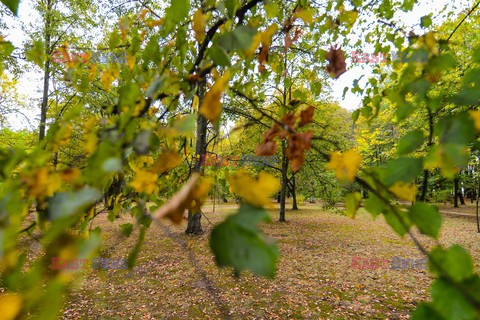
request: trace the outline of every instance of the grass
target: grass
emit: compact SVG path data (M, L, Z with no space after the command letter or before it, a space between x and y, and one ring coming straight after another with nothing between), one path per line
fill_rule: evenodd
M391 258L395 256L416 259L421 257L410 239L398 237L380 217L375 220L361 211L355 220L329 212L322 211L319 206L309 205L301 206L301 211L287 211L287 223L278 223L277 210L271 210L272 222L261 225L264 232L277 241L281 254L276 279L270 280L256 277L249 273L244 273L240 279L235 279L230 269L217 269L208 246L208 234L216 223L233 211L232 204L216 204L216 213L209 212L211 206L205 206L206 215L212 224L202 219L207 234L197 237L183 235L185 226L169 226L176 236L187 241L190 250L194 253L197 265L204 270L235 319L407 319L411 310L420 302L429 299L428 287L432 279L426 270L357 270L351 268L352 257L359 256L369 258ZM154 223L148 232L136 266L131 270L85 270L82 282L71 291L65 304L64 319L221 319L216 301L206 289L206 285L196 272L184 249L175 241L166 236L162 228ZM470 250L479 269L479 235L475 233L474 221L452 217L445 217L440 242L446 245L459 242ZM101 217L96 223L105 233L103 245L104 253L113 258L126 257L135 240L136 232L129 238L122 237L119 225L130 220L126 217L112 224ZM427 248L435 244L430 239L416 233Z

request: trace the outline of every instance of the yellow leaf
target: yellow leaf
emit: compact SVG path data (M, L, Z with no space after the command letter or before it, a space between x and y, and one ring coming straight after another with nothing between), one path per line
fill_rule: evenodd
M76 180L81 174L81 172L79 168L73 167L74 168L69 168L61 172L61 177L65 182L70 183Z
M245 55L248 57L252 57L260 44L261 42L262 36L263 35L259 32L255 34L252 40L252 42L249 48L250 49L245 50Z
M208 16L203 13L202 9L199 9L194 13L193 18L193 29L195 32L195 37L198 42L200 42L203 40L205 33L205 29L207 21L207 17Z
M204 202L208 195L212 183L210 178L206 177L206 178L201 179L201 181L197 184L192 193L193 200L191 205L190 208L193 212L199 212Z
M168 151L163 153L162 153L156 161L152 171L156 172L158 174L162 174L162 173L174 168L178 166L182 163L182 159L181 158L176 152L172 151Z
M28 186L28 194L31 196L42 200L46 197L51 196L60 188L61 182L61 177L57 173L48 171L50 170L46 167L42 167L37 171L30 177L26 178L26 182Z
M84 151L88 154L93 154L96 150L98 143L98 138L96 133L91 133L86 136L86 140L83 146Z
M415 200L416 195L417 191L417 187L414 183L396 182L396 183L388 189L396 196L400 199L405 200L412 202Z
M22 297L16 294L2 294L4 295L0 295L0 308L1 312L0 317L3 320L11 320L15 319L18 315L20 313L22 304Z
M102 84L106 91L109 91L111 87L111 85L115 79L115 78L112 72L107 70L102 72L101 78L100 80Z
M158 188L157 183L158 175L153 172L145 170L138 170L133 181L129 183L137 192L141 193L143 192L147 194L152 194L158 192Z
M212 122L215 122L219 117L221 113L222 109L221 100L222 94L228 86L230 76L230 72L228 69L221 78L217 79L217 80L206 94L203 102L199 110L202 115L206 118Z
M258 207L262 207L270 204L270 197L280 186L279 181L272 175L265 172L260 173L257 180L252 179L243 169L227 177L232 192L237 194L243 198L250 204Z
M271 45L272 39L274 34L277 32L278 26L277 24L271 24L261 35L261 41L262 45L267 47Z
M97 71L97 67L96 64L92 64L89 70L88 78L91 82L92 81L95 79Z
M135 55L131 55L129 54L127 58L127 66L130 70L134 70L133 69L135 65L136 59Z
M306 24L309 24L313 22L313 20L314 10L311 8L307 8L309 9L301 9L295 12L295 13L294 17L302 19Z
M479 131L480 131L480 111L476 110L470 110L469 113L472 118L473 118L476 130Z
M352 182L357 174L362 158L358 152L354 150L349 150L342 154L338 152L331 153L330 161L327 167L329 169L333 169L336 171L336 175L339 180L343 182Z
M145 22L145 25L150 28L152 28L156 26L159 26L163 25L163 19L160 19L156 20L150 20Z
M199 98L196 94L193 98L192 107L195 112L198 108L199 104Z
M435 54L438 54L438 48L435 47L435 46L437 42L436 40L433 32L428 32L424 37L424 42L429 51Z
M149 14L149 10L145 8L145 9L142 10L139 15L139 19L143 21L144 20L146 15L147 15L148 12Z

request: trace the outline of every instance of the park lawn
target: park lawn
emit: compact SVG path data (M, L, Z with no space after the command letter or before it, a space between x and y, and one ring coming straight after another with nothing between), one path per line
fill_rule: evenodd
M221 319L219 305L224 304L234 319L406 319L418 303L429 299L428 287L432 279L426 270L392 270L388 269L366 270L352 269L352 258L358 256L366 258L384 258L401 257L405 259L418 259L422 258L412 241L406 237L402 239L378 216L376 220L361 210L354 220L339 214L323 210L317 205L300 206L301 211L287 211L287 223L277 223L277 209L271 210L272 222L262 224L262 229L278 243L281 254L276 278L272 280L256 277L249 273L243 273L240 279L233 278L231 269L217 269L208 246L208 235L213 226L235 210L235 204L216 206L216 213L212 213L210 204L203 209L211 223L202 218L205 235L196 237L184 235L185 223L180 226L171 226L165 223L174 235L167 236L163 227L153 224L149 229L135 267L131 270L84 270L83 281L75 285L70 292L64 307L64 319ZM476 269L480 270L480 235L475 232L474 220L456 217L445 217L440 241L443 245L458 243L465 246L474 256ZM112 224L102 217L93 223L104 230L101 256L107 258L122 258L127 256L137 237L137 230L128 239L121 234L119 225L131 221L126 217ZM212 291L198 273L198 268L203 270L212 283L217 297L212 298ZM197 270L193 265L181 243L193 253ZM422 242L431 247L435 243L415 232Z

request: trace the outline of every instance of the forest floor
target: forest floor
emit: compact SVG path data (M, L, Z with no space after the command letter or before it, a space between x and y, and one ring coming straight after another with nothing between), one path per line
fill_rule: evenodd
M406 319L419 302L429 299L428 287L432 278L425 269L391 269L361 270L352 268L352 257L418 259L422 258L410 238L399 238L380 216L375 220L361 209L356 218L351 219L337 213L322 210L318 204L300 206L300 211L287 211L287 223L277 223L277 209L270 210L272 222L262 224L261 229L278 243L281 254L276 278L272 280L256 277L249 273L243 273L240 279L233 278L231 270L217 268L208 246L208 235L213 226L235 210L235 203L217 206L214 214L210 203L203 209L210 222L202 218L205 234L197 237L184 235L185 224L177 226L162 227L153 223L147 234L135 267L131 270L82 270L79 276L83 278L69 293L63 313L64 319L221 319L220 305L224 305L234 319ZM445 215L439 242L445 245L457 243L466 247L474 255L476 270L480 271L480 243L474 219ZM136 241L137 231L127 238L121 233L119 225L130 221L126 218L112 224L102 217L94 223L103 229L102 250L99 255L105 258L125 258ZM430 239L414 232L428 248L434 244ZM186 245L191 253L190 258L186 251ZM208 279L199 275L199 269Z

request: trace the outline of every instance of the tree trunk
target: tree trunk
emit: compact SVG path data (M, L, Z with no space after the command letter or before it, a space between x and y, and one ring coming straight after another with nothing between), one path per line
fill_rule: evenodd
M47 59L44 66L44 79L43 94L41 108L39 130L39 141L43 140L45 136L46 126L46 120L48 105L49 88L50 74L50 59ZM47 0L47 9L45 17L45 53L48 57L51 53L51 49L50 20L50 12L52 4L51 0Z
M287 178L288 160L285 154L286 142L282 140L282 180L281 189L280 204L279 221L282 222L286 222L285 215L285 206L287 187L287 182L288 184Z
M480 232L480 227L479 210L479 203L480 197L478 196L476 198L476 212L477 230L479 234ZM478 190L477 195L479 195L480 195L480 178L478 181Z
M458 194L460 201L461 205L465 205L465 200L463 194L461 190L460 189Z
M200 114L198 114L197 121L196 143L195 154L196 154L195 163L193 171L201 173L202 167L201 155L206 154L207 140L206 142L207 132L207 119ZM201 222L201 212L195 213L190 210L188 212L188 226L187 224L186 234L193 234L198 235L203 233ZM200 104L200 106L203 101L204 92L206 84L207 83L203 82L199 86L198 93Z
M297 205L296 192L296 179L294 174L292 177L292 191L291 189L293 201L292 210L299 210Z
M459 185L459 178L455 178L454 181L454 208L458 208L458 201Z

